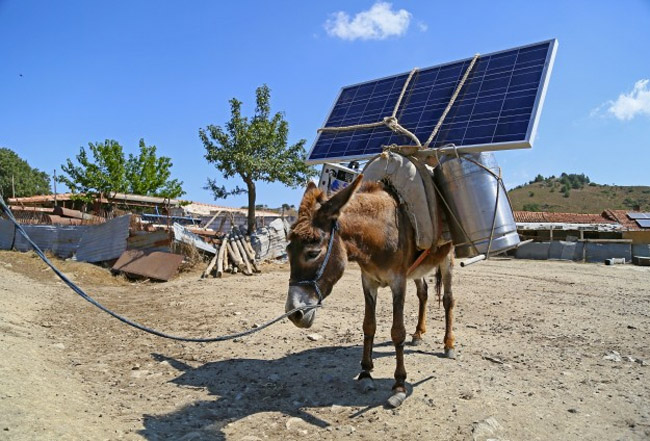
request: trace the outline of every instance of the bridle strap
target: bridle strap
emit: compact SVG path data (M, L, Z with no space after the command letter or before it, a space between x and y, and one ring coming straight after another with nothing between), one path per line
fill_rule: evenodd
M323 296L320 288L318 282L322 276L325 270L331 255L333 247L335 235L339 228L338 222L333 220L330 236L326 253L325 257L318 270L315 277L311 280L297 281L290 281L288 286L307 285L311 285L317 293L318 299L318 305L322 304Z

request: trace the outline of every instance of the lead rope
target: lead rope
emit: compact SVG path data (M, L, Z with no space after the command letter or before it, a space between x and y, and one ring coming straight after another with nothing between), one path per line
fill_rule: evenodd
M178 341L193 342L216 342L230 340L246 336L258 332L267 327L299 311L305 311L320 308L322 304L298 307L255 328L241 332L222 336L202 338L197 338L177 336L158 331L133 321L116 313L104 306L84 292L83 290L70 280L57 268L52 263L44 254L42 250L34 243L20 224L16 220L11 211L5 204L2 198L0 198L0 206L10 221L14 224L16 228L32 247L36 253L54 272L58 277L76 293L84 299L98 308L124 323L142 331L161 337Z

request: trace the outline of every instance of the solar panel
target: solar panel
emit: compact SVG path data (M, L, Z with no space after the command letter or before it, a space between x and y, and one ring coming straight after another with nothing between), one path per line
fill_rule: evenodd
M472 152L532 147L543 101L557 46L556 39L480 56L468 73L472 58L417 70L409 82L409 72L342 88L336 101L307 158L308 163L369 158L381 152L385 145L414 145L414 141L408 136L393 131L385 125L341 131L332 131L341 127L375 123L392 114L395 109L399 124L415 135L423 143L429 138L466 73L467 78L429 147L436 148L451 143L459 147L459 151Z
M650 213L632 212L628 212L627 215L629 218L634 220L641 219L650 219Z
M650 228L650 218L648 219L637 219L636 221L639 226L643 228Z

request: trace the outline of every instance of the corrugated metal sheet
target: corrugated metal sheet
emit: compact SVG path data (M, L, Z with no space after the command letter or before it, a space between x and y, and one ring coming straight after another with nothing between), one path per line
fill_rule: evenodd
M119 271L128 274L141 276L157 280L167 281L176 274L184 256L169 253L156 251L152 252L140 250L128 250L123 253L111 269L114 271Z
M15 229L14 225L10 220L0 219L0 250L7 250L11 249L14 239L14 233Z
M79 245L80 241L88 226L71 226L37 225L23 225L23 228L30 238L44 251L50 251L57 256L63 258L69 258L75 253ZM29 251L33 248L22 235L17 230L15 236L15 249L21 251Z
M177 241L186 243L191 244L195 246L199 249L209 253L216 254L216 250L213 246L208 244L202 240L199 236L186 230L182 225L175 223L174 222L173 227L174 237Z
M75 260L89 262L97 262L116 259L126 250L131 215L124 215L111 220L103 224L88 226L79 243L78 249L76 253Z

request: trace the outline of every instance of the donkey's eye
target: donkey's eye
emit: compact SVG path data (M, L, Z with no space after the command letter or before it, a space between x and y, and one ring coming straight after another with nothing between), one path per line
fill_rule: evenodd
M306 257L308 260L312 260L316 258L320 255L320 250L311 250L306 252Z

